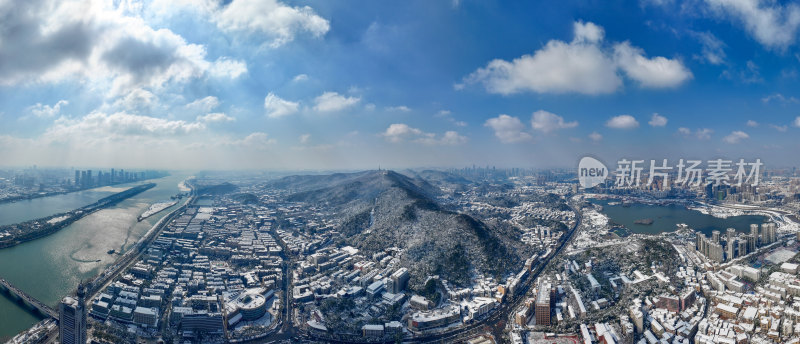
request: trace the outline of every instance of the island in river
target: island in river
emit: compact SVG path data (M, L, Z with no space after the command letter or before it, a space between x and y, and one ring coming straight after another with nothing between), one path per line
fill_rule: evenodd
M68 212L51 215L46 217L11 225L0 226L0 248L5 248L17 245L24 242L36 239L52 234L87 215L99 210L116 204L156 186L155 182L146 184L139 185L103 198L94 203Z

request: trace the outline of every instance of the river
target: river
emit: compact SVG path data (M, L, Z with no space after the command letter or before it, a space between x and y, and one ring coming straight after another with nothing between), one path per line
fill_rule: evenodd
M651 234L656 234L675 230L677 224L683 223L694 229L710 237L713 230L718 230L724 235L727 228L735 228L738 232L749 233L751 223L761 224L769 219L765 216L755 215L732 216L724 219L704 214L698 211L688 209L683 206L674 204L666 205L652 205L637 203L623 206L619 204L608 205L615 200L592 200L592 202L603 206L603 213L607 215L611 222L621 225L634 233ZM642 219L653 219L652 225L637 224L634 222Z
M111 207L93 213L49 236L9 248L0 249L0 277L4 278L30 295L55 308L61 298L73 291L80 281L93 277L117 258L117 254L110 255L106 252L114 248L118 252L125 252L162 217L179 205L177 205L137 223L137 216L144 212L152 203L166 199L182 191L178 186L190 173L174 173L169 176L147 181L157 183L157 186ZM138 183L133 183L35 199L12 203L0 204L0 224L15 223L81 207ZM0 342L26 329L39 320L0 293Z

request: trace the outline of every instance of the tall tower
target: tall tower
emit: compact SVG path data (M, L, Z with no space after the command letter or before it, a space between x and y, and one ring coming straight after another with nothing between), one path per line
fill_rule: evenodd
M70 296L64 298L59 305L59 328L60 342L63 344L84 344L87 342L86 329L86 316L84 298L86 294L82 283L78 285L77 299Z
M752 247L754 247L758 245L759 231L759 225L757 224L751 224L750 227L750 235L754 238L755 242L755 246Z

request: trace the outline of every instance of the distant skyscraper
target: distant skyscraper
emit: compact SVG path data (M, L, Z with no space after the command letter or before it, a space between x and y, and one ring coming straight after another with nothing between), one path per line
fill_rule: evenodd
M65 297L59 305L59 328L60 342L63 344L85 344L87 340L86 331L86 316L84 300L85 293L83 285L81 284L78 286L77 299L69 296Z
M712 242L717 243L721 242L720 241L720 232L721 231L716 230L712 231Z

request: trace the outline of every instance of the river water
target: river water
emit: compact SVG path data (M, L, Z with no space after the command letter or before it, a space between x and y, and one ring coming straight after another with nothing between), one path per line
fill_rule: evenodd
M73 291L81 280L90 279L117 259L117 254L110 255L106 252L114 248L118 252L125 252L161 218L172 210L175 206L139 222L136 218L153 203L164 200L182 191L178 185L188 177L189 173L175 173L169 176L145 182L156 182L157 186L111 207L95 212L49 236L9 248L0 249L0 277L4 278L30 295L55 308L61 298ZM0 224L15 223L81 207L138 183L111 187L107 187L13 203L0 204ZM0 342L31 326L40 320L0 293Z
M724 219L704 214L695 210L691 210L679 205L652 205L637 203L626 205L609 205L609 200L592 200L592 202L603 206L603 213L609 217L611 222L621 225L634 233L655 234L676 230L676 225L682 223L686 224L691 228L701 232L710 237L713 230L718 230L724 235L727 228L735 228L738 232L749 233L751 223L761 224L769 219L765 216L755 215L732 216ZM650 225L638 224L634 222L642 219L652 219L654 223Z

